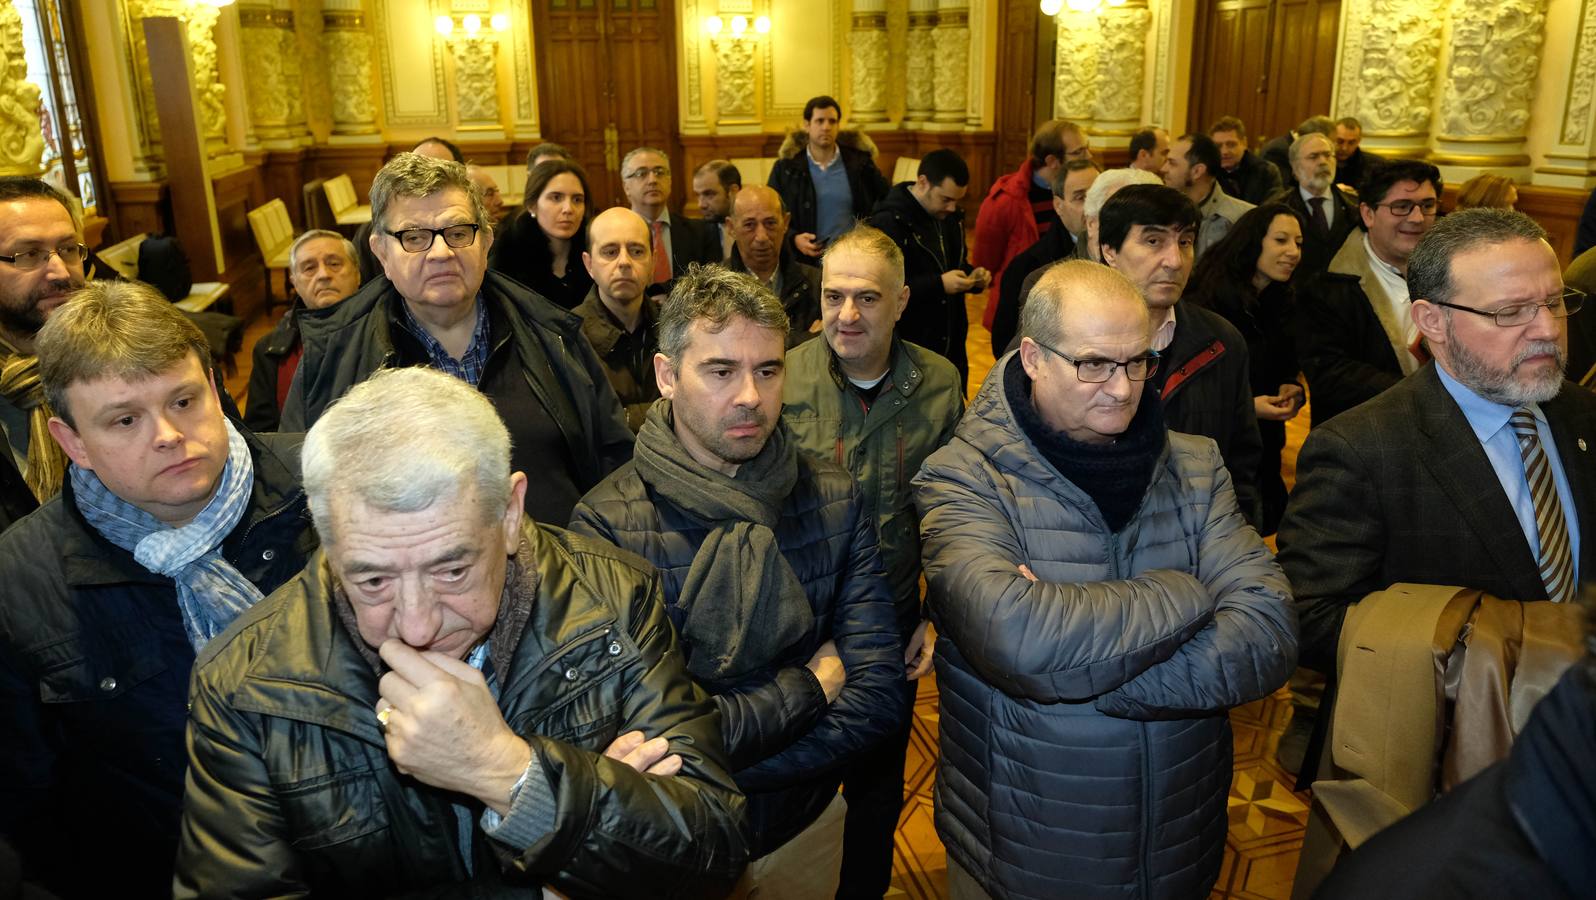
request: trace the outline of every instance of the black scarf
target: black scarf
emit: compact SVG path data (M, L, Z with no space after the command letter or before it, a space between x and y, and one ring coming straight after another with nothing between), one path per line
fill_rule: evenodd
M660 496L710 527L691 564L675 604L687 613L681 633L689 647L687 670L700 681L730 681L766 665L808 633L814 621L808 597L777 544L774 532L782 501L790 494L797 480L797 450L784 425L779 423L758 455L740 466L735 478L707 468L691 458L674 432L670 400L660 399L649 409L636 440L633 460L640 478Z
M1088 444L1076 441L1049 427L1033 407L1031 379L1026 375L1018 354L1013 355L1004 374L1004 389L1018 424L1048 462L1095 503L1111 532L1119 532L1129 523L1140 506L1167 438L1160 398L1155 391L1144 388L1138 408L1126 431L1110 444Z

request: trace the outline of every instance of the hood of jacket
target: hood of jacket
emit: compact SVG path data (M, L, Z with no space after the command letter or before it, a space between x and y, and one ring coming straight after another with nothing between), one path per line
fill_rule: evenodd
M1028 198L1030 189L1034 181L1034 160L1027 158L1016 171L1004 174L996 178L988 192L988 199L1003 194L1020 199Z
M838 132L837 143L839 147L868 153L871 159L875 160L879 154L876 144L865 132L857 129L843 129ZM786 134L778 154L781 159L789 159L806 150L809 138L807 132L802 129L796 129Z

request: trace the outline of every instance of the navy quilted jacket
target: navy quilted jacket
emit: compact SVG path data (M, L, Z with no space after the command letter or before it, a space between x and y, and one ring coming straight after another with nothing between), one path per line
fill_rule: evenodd
M1124 530L1111 534L1092 500L1047 463L1014 419L1001 377L991 377L948 444L930 457L915 481L932 615L940 633L936 666L941 697L941 761L936 796L936 826L950 854L996 898L1205 898L1219 872L1227 823L1225 801L1232 772L1228 708L1266 696L1283 683L1294 667L1296 640L1287 580L1242 515L1213 440L1171 432L1140 509ZM1033 584L1018 572L1023 563L1040 579Z

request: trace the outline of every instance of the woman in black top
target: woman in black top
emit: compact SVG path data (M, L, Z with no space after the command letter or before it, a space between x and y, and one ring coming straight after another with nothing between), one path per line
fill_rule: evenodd
M546 159L532 169L525 187L524 209L496 235L490 255L490 267L519 281L561 307L569 310L580 304L594 284L582 260L590 215L588 183L583 168L574 161L565 159Z
M1285 422L1295 417L1306 401L1295 344L1296 332L1292 277L1301 259L1303 224L1297 213L1285 203L1262 203L1238 219L1225 237L1206 251L1193 272L1187 297L1227 318L1246 338L1250 364L1250 380L1263 448L1258 480L1263 506L1262 534L1273 534L1283 513L1287 493L1281 471L1281 452L1285 444Z

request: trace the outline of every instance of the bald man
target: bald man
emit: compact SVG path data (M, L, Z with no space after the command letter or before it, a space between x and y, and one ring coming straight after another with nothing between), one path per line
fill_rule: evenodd
M1231 769L1230 708L1266 696L1284 683L1295 662L1296 637L1288 584L1265 544L1242 517L1224 462L1212 440L1166 429L1160 396L1145 383L1157 370L1149 311L1136 284L1113 268L1071 259L1046 270L1021 313L1021 348L1000 358L947 445L930 456L914 480L931 616L940 634L936 655L942 707L938 832L947 849L950 897L1108 897L1140 883L1140 896L1206 897L1221 870Z
M474 163L467 165L467 175L471 182L481 192L485 208L496 227L504 219L506 208L498 183L485 168Z
M789 349L819 333L821 328L819 301L821 274L814 266L798 264L785 243L790 217L778 192L765 185L747 185L740 190L733 201L728 223L732 231L734 247L726 265L733 270L750 273L781 299L791 321L786 343Z
M652 243L647 223L636 213L624 207L613 207L599 214L590 224L587 247L581 258L595 284L586 297L573 311L582 317L582 331L598 354L611 384L625 409L627 423L634 433L640 428L647 410L660 395L652 359L658 347L658 309L653 300L644 295L652 268Z

